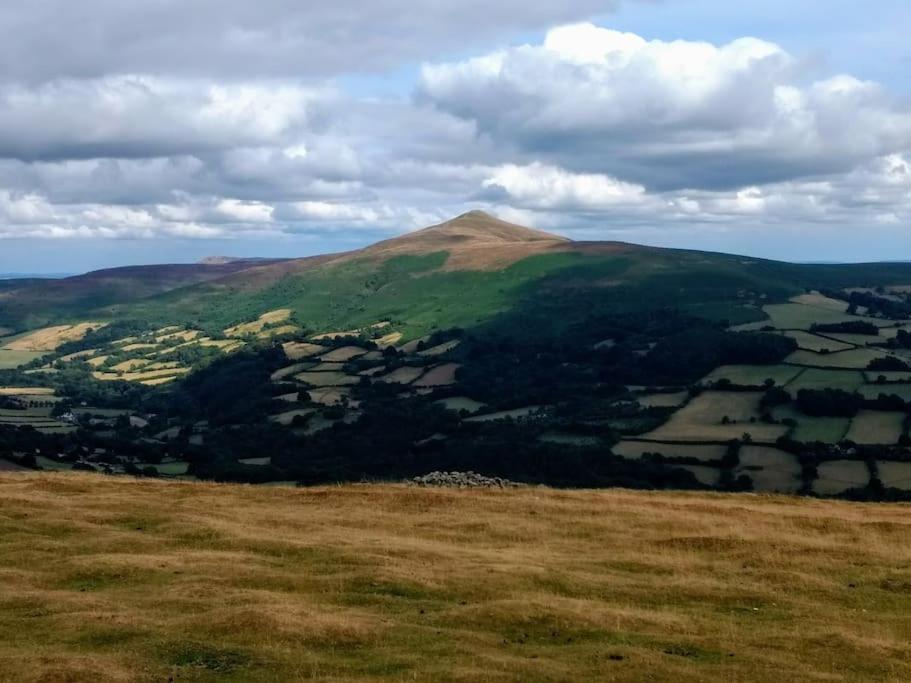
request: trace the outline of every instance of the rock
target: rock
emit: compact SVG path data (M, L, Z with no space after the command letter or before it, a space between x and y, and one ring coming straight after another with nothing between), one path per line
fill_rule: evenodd
M521 486L519 483L497 477L488 477L471 471L467 472L445 472L435 471L428 474L416 477L408 481L409 485L420 486L428 486L458 488L511 488Z

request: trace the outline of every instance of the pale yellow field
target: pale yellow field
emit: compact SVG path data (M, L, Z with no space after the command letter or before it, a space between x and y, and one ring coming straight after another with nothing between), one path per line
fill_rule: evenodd
M0 669L8 681L360 681L748 681L779 683L792 680L902 681L911 679L911 530L907 505L869 505L771 496L531 489L499 491L428 490L396 486L350 486L304 489L165 482L85 475L3 473L0 478Z
M434 357L445 354L459 346L461 340L452 340L447 342L446 342L419 352L418 355L425 357Z
M239 337L249 335L253 335L263 331L266 326L282 322L290 318L292 313L291 309L278 309L261 314L256 321L244 323L225 329L224 334L229 337Z
M424 369L420 367L403 366L375 379L379 381L392 383L409 384L423 375Z
M320 356L320 360L327 362L346 362L355 358L365 355L368 350L355 346L344 346L332 350Z
M461 366L455 363L446 363L430 369L422 376L413 383L413 386L420 387L434 387L451 385L455 383L456 372Z
M282 335L298 333L301 329L295 325L282 325L280 326L268 328L256 334L256 339L267 339Z
M790 299L791 302L801 304L832 310L843 313L847 311L849 304L845 301L831 298L823 295L818 292L814 292L797 296Z
M297 342L286 342L282 347L288 359L292 361L310 357L324 351L326 347L316 344Z
M62 325L44 328L30 333L6 344L4 348L15 351L53 351L65 343L83 339L89 331L104 328L108 323L96 322L85 322L72 325Z
M0 396L51 396L55 394L55 390L53 388L43 387L0 387Z
M339 372L305 372L295 375L295 379L315 387L332 387L349 386L358 383L359 379Z
M114 381L118 380L130 382L146 382L150 380L157 380L166 377L171 378L188 373L191 369L178 367L167 368L148 371L118 373L94 372L91 375L96 379L102 381Z

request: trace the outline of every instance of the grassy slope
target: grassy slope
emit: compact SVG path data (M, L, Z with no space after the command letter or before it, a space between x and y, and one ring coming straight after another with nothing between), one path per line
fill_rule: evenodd
M911 679L911 572L911 532L906 507L742 495L527 490L491 492L411 489L397 486L352 486L296 490L111 479L89 475L1 474L0 489L0 678L7 680L225 680L298 680L310 677L332 680L727 680L774 681L800 679L903 680Z
M738 290L763 291L780 298L802 291L797 286L782 282L782 273L755 271L728 256L638 248L604 254L582 247L576 252L561 252L532 256L498 271L443 271L448 252L399 256L383 261L362 259L320 266L260 289L249 289L240 284L205 283L122 308L120 314L162 322L184 320L215 329L254 318L264 311L291 307L300 321L316 330L348 329L391 318L407 336L418 336L434 329L454 326L473 327L505 314L537 314L552 304L563 318L574 311L590 315L593 303L615 310L633 310L648 307L684 307L694 313L743 321L760 318L755 309L747 310L737 298ZM567 290L588 295L588 301L571 300L567 311Z

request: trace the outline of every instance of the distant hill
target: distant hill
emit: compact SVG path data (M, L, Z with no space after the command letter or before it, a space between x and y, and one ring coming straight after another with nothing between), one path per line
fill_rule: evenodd
M293 259L206 258L203 263L115 268L57 280L25 283L20 287L0 288L0 325L16 329L82 318L134 318L155 323L188 322L216 330L256 318L265 311L290 308L308 328L316 330L348 329L393 319L406 337L416 337L438 328L522 321L528 333L556 326L565 328L595 310L610 311L673 308L712 319L740 323L763 319L759 304L792 296L810 288L911 283L911 264L842 265L793 264L714 253L647 247L618 242L576 242L561 236L505 222L481 211L471 211L446 222L349 252Z

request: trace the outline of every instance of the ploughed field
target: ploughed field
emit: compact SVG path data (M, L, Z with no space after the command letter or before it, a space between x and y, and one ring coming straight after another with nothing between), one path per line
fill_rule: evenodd
M2 473L0 477L0 667L3 680L376 680L555 681L578 680L908 680L911 676L911 523L906 505L857 503L743 494L547 490L460 490L358 485L296 489L125 479L86 474ZM851 467L832 476L852 477Z

